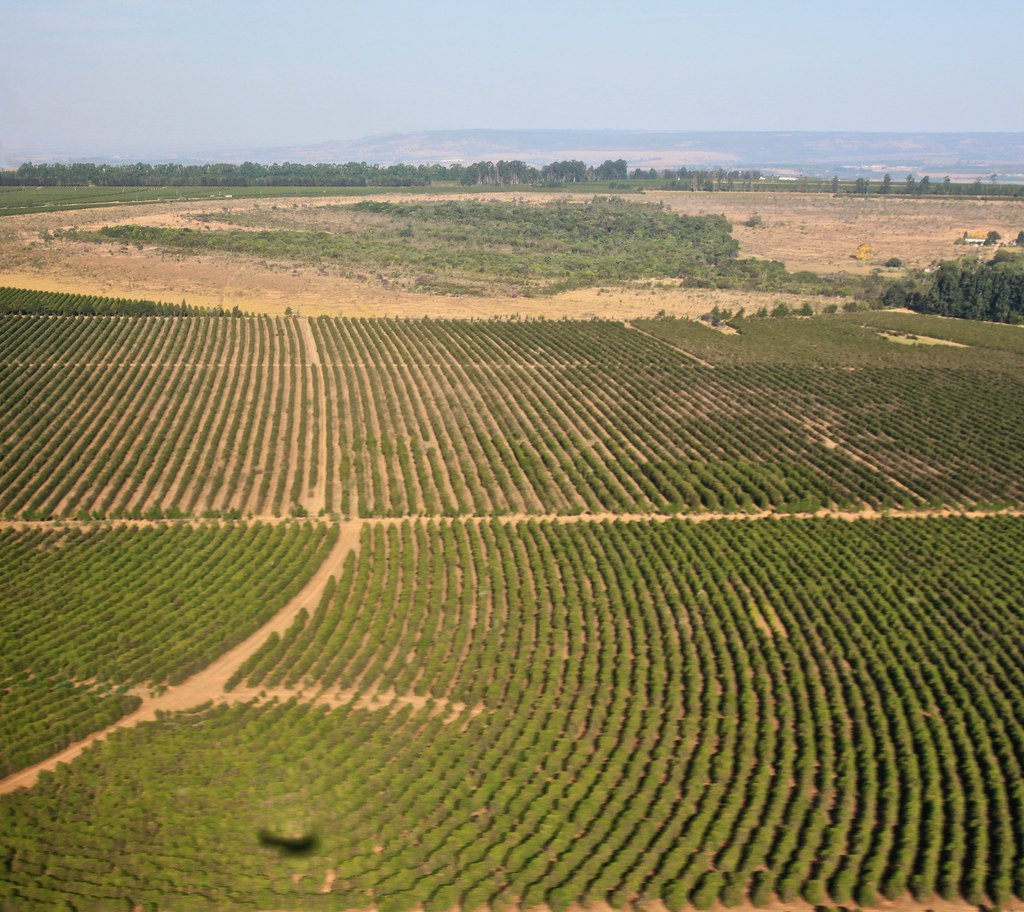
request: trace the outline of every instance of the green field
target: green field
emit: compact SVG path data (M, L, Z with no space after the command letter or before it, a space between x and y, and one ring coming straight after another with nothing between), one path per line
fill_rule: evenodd
M773 897L871 905L882 897L963 895L972 902L1005 902L1022 888L1020 657L1023 524L1015 518L858 521L789 519L777 522L514 524L447 522L369 528L333 595L256 661L250 683L383 695L374 709L312 707L296 697L278 705L201 709L120 733L35 788L0 801L6 856L5 895L15 908L97 907L118 901L159 908L385 909L565 905L580 899L663 899L670 908ZM305 844L305 851L284 851L274 839ZM426 697L423 709L402 701L403 693Z
M4 607L0 636L5 645L0 661L0 778L42 759L134 708L139 699L126 694L129 685L176 684L217 658L275 614L302 585L322 561L335 533L322 526L208 526L196 529L186 527L0 531L0 598Z
M797 511L908 507L988 507L1024 504L1024 394L1020 329L918 318L921 335L961 333L962 347L895 344L880 333L908 326L906 314L845 314L813 319L748 320L741 335L726 335L690 321L497 322L368 320L209 316L160 318L0 316L0 515L11 519L293 516L362 516Z
M380 188L343 187L189 187L0 187L0 216L63 211L124 205L202 200L308 197L363 195L382 192ZM403 188L407 192L416 192L411 188Z
M1024 886L1024 330L885 311L738 321L731 335L691 321L480 321L117 314L146 304L67 296L60 301L1 291L0 334L0 910L156 910L510 910L605 902L620 910L660 900L672 911L735 904L881 908L888 902L1017 908ZM147 721L114 730L66 764L47 761L68 745L148 706ZM273 617L286 619L259 641L251 635Z

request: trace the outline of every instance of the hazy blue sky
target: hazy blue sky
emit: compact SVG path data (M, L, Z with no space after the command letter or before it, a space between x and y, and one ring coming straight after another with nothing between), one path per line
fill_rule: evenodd
M809 0L778 0L774 3L646 0L634 3L466 0L364 2L352 0L5 0L0 31L0 148L79 151L193 150L309 143L381 133L457 128L598 128L691 130L1024 131L1024 6L1020 0L826 3Z

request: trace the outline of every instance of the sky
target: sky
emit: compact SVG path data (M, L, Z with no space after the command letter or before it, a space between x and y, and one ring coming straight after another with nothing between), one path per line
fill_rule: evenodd
M935 132L1024 131L1024 78L1019 36L1024 35L1024 5L1017 0L989 0L983 5L943 0L841 3L648 0L626 2L409 0L58 0L5 0L0 35L0 156L13 150L111 154L285 146L436 129L570 129Z

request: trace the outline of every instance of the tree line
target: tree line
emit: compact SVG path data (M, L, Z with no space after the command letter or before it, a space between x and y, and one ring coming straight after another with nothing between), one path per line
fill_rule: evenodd
M34 315L93 316L241 316L242 312L237 306L230 311L223 308L209 308L186 304L185 300L179 304L175 304L139 299L118 298L60 292L40 291L0 286L0 314Z
M0 171L0 186L67 187L403 187L450 183L466 186L515 186L576 184L596 181L638 183L659 182L656 189L700 191L760 191L825 192L863 195L1024 197L1024 185L997 183L993 173L985 183L980 177L969 183L908 174L904 180L894 180L887 174L880 180L801 176L796 178L767 175L758 169L630 168L625 160L617 158L593 167L580 160L563 160L536 167L520 160L481 161L470 164L371 164L364 162L332 163L212 163L188 165L178 163L113 165L81 162L67 164L26 162L14 171Z
M880 181L866 178L846 179L802 175L798 177L767 175L758 170L690 169L685 168L675 169L633 169L629 179L646 182L659 181L656 189L712 192L717 191L769 191L827 193L837 194L927 197L942 196L1024 197L1024 185L995 182L996 175L991 175L987 183L979 177L972 182L954 182L948 175L940 181L933 181L927 174L918 178L909 173L904 180L894 181L888 173Z
M1024 257L1001 250L991 261L983 262L964 259L944 262L933 272L917 272L893 284L883 296L883 304L888 307L905 307L921 313L1005 323L1024 323Z
M0 186L111 186L154 187L177 186L231 187L288 186L426 186L436 182L458 183L464 185L499 185L558 184L593 181L624 180L628 177L627 163L620 158L595 167L578 160L558 161L538 168L518 160L461 164L381 165L362 162L305 164L288 162L270 165L247 162L241 164L215 163L192 165L171 163L157 164L139 163L120 165L85 163L24 163L14 171L0 172Z

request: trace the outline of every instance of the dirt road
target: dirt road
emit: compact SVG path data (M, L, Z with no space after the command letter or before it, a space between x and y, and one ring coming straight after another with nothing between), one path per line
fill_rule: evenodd
M189 679L157 696L144 698L141 706L108 727L94 733L41 762L17 772L0 781L0 794L35 785L41 772L55 769L61 763L69 763L94 743L106 737L115 730L154 720L158 713L184 711L212 700L237 701L237 697L225 693L224 686L236 670L262 646L271 633L283 634L292 624L301 609L315 609L330 576L340 577L346 556L358 547L360 535L360 523L341 523L338 540L319 569L301 591L275 616L249 637Z

